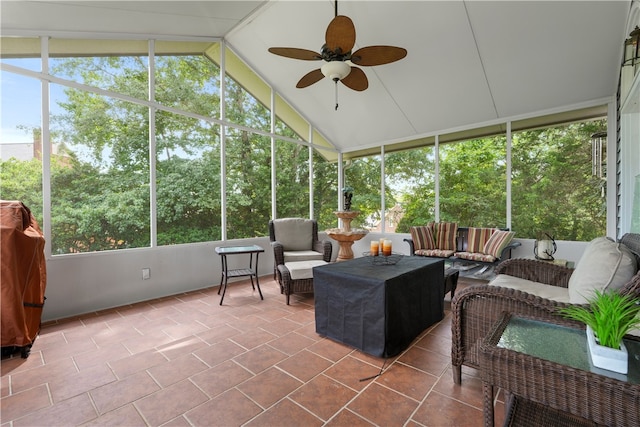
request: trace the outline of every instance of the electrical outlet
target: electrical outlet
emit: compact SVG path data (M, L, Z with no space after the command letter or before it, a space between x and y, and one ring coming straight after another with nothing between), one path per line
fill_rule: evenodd
M150 279L150 268L143 268L142 271L142 278L143 280L147 280Z

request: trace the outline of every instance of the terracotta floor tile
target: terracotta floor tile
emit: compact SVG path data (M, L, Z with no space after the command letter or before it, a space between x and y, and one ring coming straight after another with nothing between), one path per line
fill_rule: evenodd
M376 382L414 399L421 401L438 381L438 377L433 375L428 374L406 365L399 363L395 363L385 370L382 375L375 379Z
M270 322L266 323L261 326L261 330L262 329L277 336L282 336L301 328L301 325L287 318L281 318Z
M482 410L465 404L436 392L432 392L427 397L412 417L417 422L426 426L467 426L471 427L484 425L483 414Z
M307 381L319 374L333 364L330 361L318 355L307 350L303 350L277 364L277 366L302 381Z
M210 397L214 397L245 381L253 376L253 374L235 362L229 360L195 375L191 377L191 381L207 394Z
M344 409L335 415L332 419L325 423L325 427L368 427L375 425L366 420L348 409Z
M11 373L11 384L13 393L19 392L36 386L42 384L58 379L62 380L78 372L76 366L71 358L56 360L50 363L27 370ZM5 361L1 362L4 366ZM29 360L33 356L29 356Z
M304 383L277 368L270 368L237 386L237 389L245 394L263 408L267 408L279 400L283 398L303 384Z
M49 386L51 394L55 403L65 400L109 383L116 381L116 377L107 365L102 364L87 369L83 371L50 381Z
M193 425L200 426L210 426L214 425L225 426L237 426L241 425L261 412L261 408L237 390L233 389L226 392L186 413L185 416Z
M450 363L451 359L438 353L433 352L414 346L404 353L398 360L399 361L431 374L438 376L442 375L444 371Z
M451 338L432 333L428 333L415 343L415 346L435 352L449 358L451 357Z
M160 387L147 372L139 372L139 373L131 375L122 380L117 381L92 390L90 394L100 415L104 414L118 408L144 397L160 389Z
M75 397L65 400L54 405L30 414L13 422L14 427L27 426L25 427L52 425L69 426L80 425L96 418L97 414L88 395L85 393Z
M270 277L264 277L262 287L265 298L262 302L247 281L232 285L222 307L215 287L47 323L28 358L3 359L0 365L0 398L3 426L40 425L54 419L65 425L162 425L167 426L220 425L311 426L324 424L334 426L382 426L473 425L482 423L482 390L478 371L464 366L462 385L453 384L450 360L450 304L445 298L445 320L423 331L410 348L397 357L386 359L375 357L316 334L313 294L293 295L288 306L277 285ZM504 421L504 393L498 392L496 399L496 421ZM359 379L378 374L384 363L385 369L381 376L363 381Z
M235 327L228 324L223 324L212 328L207 331L195 334L204 341L211 345L216 343L233 337L242 334L242 331Z
M159 331L155 331L153 332L136 337L128 338L122 341L122 343L132 354L144 352L173 342L171 338L163 332Z
M386 426L392 425L396 423L400 420L406 420L418 406L418 402L380 385L376 383L372 383L349 404L348 408L368 420L377 425Z
M324 373L328 376L345 385L355 390L361 390L368 385L369 380L363 380L365 379L378 374L384 360L380 358L380 366L375 366L364 362L351 356L347 356L326 370Z
M478 377L463 374L462 381L463 387L454 383L451 369L447 369L445 373L440 378L434 388L437 392L457 400L461 401L482 410L483 404L482 380Z
M307 349L334 362L338 361L354 350L354 349L344 344L333 341L328 338L323 338L323 339L315 343Z
M261 330L252 330L235 336L229 339L233 340L232 341L249 350L259 346L275 339L277 336L268 332Z
M268 368L287 358L287 355L268 345L263 345L237 356L232 359L255 374L259 373Z
M329 377L321 374L291 394L290 398L325 421L330 418L343 407L356 395L355 391Z
M109 362L109 365L117 377L121 379L138 372L166 362L167 358L158 351L154 350L151 350L135 354L116 360Z
M173 360L202 349L206 349L210 347L209 345L197 336L190 336L176 340L167 344L159 346L157 350L170 360Z
M20 353L15 353L12 357L3 359L0 365L0 375L4 376L10 374L14 375L21 372L44 366L45 363L41 352L32 350L28 358L24 360L20 355Z
M188 379L162 389L142 399L135 402L135 405L142 415L147 423L151 425L159 425L171 420L208 400L207 396L192 383Z
M85 352L72 357L79 370L83 370L97 365L106 363L126 357L131 355L129 352L124 346L118 342L116 342L105 347L100 348L96 350Z
M105 414L83 425L89 427L89 426L94 427L102 426L106 427L119 426L137 426L144 425L145 421L135 407L131 404L125 406Z
M194 352L194 355L211 367L215 366L247 351L240 346L229 340L225 340L204 348L199 349Z
M30 389L2 398L0 405L0 412L2 416L2 422L3 424L8 422L30 414L43 408L51 406L51 402L48 389L46 385L42 384Z
M309 412L294 403L288 399L284 399L277 404L260 414L246 424L246 426L257 427L261 426L268 427L298 427L303 426L308 427L321 426L324 422Z
M269 342L269 345L289 355L292 355L298 352L315 343L315 341L306 337L295 332L290 333L273 340Z
M180 381L207 369L209 368L206 364L190 353L179 358L155 366L149 369L148 371L155 380L163 387L176 383Z

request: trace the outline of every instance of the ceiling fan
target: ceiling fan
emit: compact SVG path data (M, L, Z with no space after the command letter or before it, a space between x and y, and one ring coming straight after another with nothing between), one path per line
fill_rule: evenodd
M355 26L349 17L338 14L337 0L335 0L335 16L328 26L325 35L325 43L321 49L321 53L305 49L285 47L272 47L267 50L274 54L290 58L311 61L325 61L321 68L312 71L303 76L297 83L296 88L305 88L319 81L324 77L328 77L336 83L340 81L346 86L357 91L365 91L368 87L368 80L363 70L355 66L373 66L391 63L404 58L407 54L407 50L399 47L379 45L364 47L352 52L356 40Z

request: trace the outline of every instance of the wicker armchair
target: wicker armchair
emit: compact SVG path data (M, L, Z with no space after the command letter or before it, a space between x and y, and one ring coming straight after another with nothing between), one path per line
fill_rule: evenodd
M521 291L488 284L486 285L474 285L457 293L452 302L452 359L454 382L460 385L462 364L476 369L480 366L479 347L483 338L487 336L504 311L543 319L551 319L560 317L557 311L568 304L546 299ZM567 287L573 269L531 259L509 259L496 267L496 274L504 274L556 286ZM626 234L619 240L636 255L636 259L640 262L640 234ZM640 297L640 270L618 292ZM579 327L585 327L581 323L564 319L565 323L572 323Z
M318 237L318 225L316 220L299 218L283 218L269 221L269 230L271 245L274 252L274 276L278 281L282 293L286 294L288 303L290 294L297 292L313 292L313 280L291 280L288 270L282 268L286 262L317 260L322 260L330 263L332 254L332 243L328 240L320 241ZM283 274L288 275L284 281Z

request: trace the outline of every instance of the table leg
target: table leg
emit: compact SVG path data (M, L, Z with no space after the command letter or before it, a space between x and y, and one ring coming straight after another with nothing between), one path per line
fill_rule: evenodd
M262 300L264 300L260 287L259 283L258 272L258 259L259 253L256 253L256 257L255 268L254 272L255 272L256 281L256 285L258 289L261 299ZM252 280L252 284L253 286L253 282Z
M222 257L222 264L224 282L224 286L220 302L220 305L222 305L224 297L226 292L228 279L228 275L227 264L226 255L221 255ZM222 279L221 282L221 287L223 286L222 283ZM219 287L218 293L220 293L220 289Z
M494 417L493 394L493 386L483 381L484 408L483 406L484 414L484 423L485 427L494 427Z

